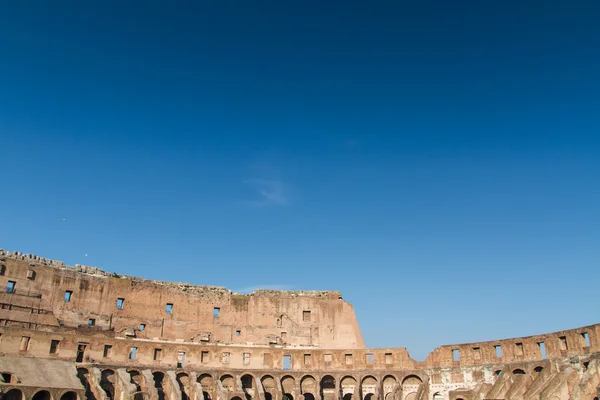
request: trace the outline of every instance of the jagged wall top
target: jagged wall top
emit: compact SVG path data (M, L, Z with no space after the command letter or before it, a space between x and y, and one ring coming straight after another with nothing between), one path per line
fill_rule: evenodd
M143 283L145 282L172 288L176 288L185 292L190 291L205 290L216 292L225 292L241 296L259 295L262 296L302 296L319 297L342 298L341 292L337 291L305 290L283 290L261 289L256 290L249 294L245 294L235 293L222 286L202 285L198 285L180 282L173 282L158 280L152 280L115 273L106 272L102 268L77 264L74 267L66 265L63 261L53 260L42 257L32 254L23 253L16 251L11 252L4 249L0 249L0 257L7 257L28 262L32 265L43 265L61 269L70 270L91 275L114 278L127 279Z

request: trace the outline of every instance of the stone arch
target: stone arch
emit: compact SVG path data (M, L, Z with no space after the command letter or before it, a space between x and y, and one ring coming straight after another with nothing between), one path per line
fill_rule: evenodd
M242 390L245 394L246 398L246 400L250 400L254 398L255 396L255 386L254 384L255 380L253 375L249 374L244 374L241 378Z
M412 374L405 377L402 381L402 394L408 393L404 398L404 400L413 400L408 396L411 396L414 391L414 396L416 396L416 392L418 391L419 387L422 383L422 379L418 376L414 374Z
M158 400L167 400L167 397L165 391L165 387L164 387L166 383L164 373L160 371L156 371L152 373L153 377L154 385L158 393Z
M116 376L114 371L110 369L106 369L101 372L101 377L100 386L104 391L109 400L114 400Z
M197 381L201 386L202 390L203 400L212 400L214 397L213 392L214 394L214 379L212 375L205 373L198 376Z
M378 384L377 380L374 376L370 375L367 375L362 379L361 384L361 393L363 400L367 400L371 400L371 399L376 392L377 384ZM369 398L367 399L367 395Z
M435 392L433 396L433 400L443 400L444 398L444 397L441 392Z
M145 386L144 376L138 371L134 369L127 370L130 376L130 383L136 386L136 390L133 396L133 400L144 400L144 396ZM182 400L187 400L186 398Z
M404 400L415 400L417 395L417 394L416 390L415 392L411 392L407 394L404 398Z
M23 392L18 389L14 388L9 390L4 394L3 400L22 400L24 399Z
M235 391L235 381L233 377L234 376L228 375L230 374L225 374L220 377L220 380L225 390L231 392Z
M340 382L340 387L341 393L343 400L352 400L355 390L357 386L357 380L352 376L347 375L342 378Z
M281 381L283 400L294 400L292 393L294 392L295 386L295 378L289 375L288 375L281 377Z
M512 372L513 375L525 375L525 371L521 369L517 368L518 369L514 369Z
M385 375L382 381L382 391L384 400L392 400L390 399L394 396L387 397L393 392L397 386L398 382L396 378L392 375Z
M235 396L230 399L232 400L242 400L239 396Z
M498 377L502 375L503 371L501 370L496 370L494 373L495 376Z
M330 375L326 375L321 378L319 391L322 400L338 400L338 397L336 393L336 382L334 377Z
M180 372L176 374L176 378L179 388L181 392L181 400L190 400L191 388L191 382L190 378L188 374L184 372Z
M69 392L65 392L60 398L60 400L78 400L78 396L76 392L72 391L67 391Z
M273 400L274 395L277 393L277 385L275 380L272 376L268 375L266 375L261 378L261 383L263 390L265 398L265 400Z
M49 391L45 390L41 390L37 392L32 396L32 400L53 400L51 395Z
M533 368L531 373L535 375L539 374L540 373L544 370L544 367L542 366L537 366Z
M316 381L314 377L311 375L306 375L301 378L300 385L301 394L312 393L316 393L317 387Z
M81 383L85 389L85 394L86 400L96 400L95 396L91 389L91 386L89 382L89 371L85 368L80 368L82 367L78 368L77 369L77 376Z

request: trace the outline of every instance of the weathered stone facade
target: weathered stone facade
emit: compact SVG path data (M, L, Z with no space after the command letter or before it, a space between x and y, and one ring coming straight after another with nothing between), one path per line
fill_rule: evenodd
M600 324L550 334L486 342L442 346L432 351L423 363L411 359L406 348L366 349L352 306L343 300L340 292L302 291L257 291L249 295L236 294L224 288L153 281L107 273L98 268L83 266L67 267L63 263L34 256L0 250L0 285L6 288L0 295L0 393L5 400L190 400L385 400L582 399L597 400L600 383Z

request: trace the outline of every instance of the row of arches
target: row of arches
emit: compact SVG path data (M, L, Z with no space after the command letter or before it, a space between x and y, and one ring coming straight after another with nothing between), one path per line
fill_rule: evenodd
M203 400L212 400L216 398L216 390L224 390L228 392L243 392L247 400L251 400L256 397L256 384L260 383L266 400L272 400L281 388L281 394L285 400L294 400L294 394L302 394L306 400L314 400L316 393L324 400L336 400L340 397L344 400L371 400L375 394L380 393L385 397L399 384L404 391L416 391L423 380L418 375L410 375L405 377L400 381L392 375L386 375L379 381L375 376L369 375L361 378L359 382L354 376L348 375L342 376L337 383L336 378L331 375L326 375L318 379L309 374L297 378L291 375L285 375L278 379L271 375L267 374L258 379L251 374L243 374L238 384L233 375L226 373L218 377L205 373L198 375L195 379L185 372L178 372L176 376L176 382L181 393L182 400L190 400L191 395L194 391L194 384L198 383L202 389ZM170 400L168 395L171 383L162 371L152 371L152 382L148 382L140 371L133 369L128 369L130 384L135 386L134 400L144 400L148 392L148 387L152 386L158 393L159 400ZM116 375L113 369L105 369L101 371L99 385L109 400L115 400ZM89 372L84 368L78 368L78 376L86 390L86 396L88 400L96 400L90 387Z
M21 390L16 388L12 388L5 393L2 400L25 400L25 396ZM47 390L39 390L31 396L31 400L55 400L51 393ZM69 391L62 394L59 398L59 400L79 400L76 392L72 391Z

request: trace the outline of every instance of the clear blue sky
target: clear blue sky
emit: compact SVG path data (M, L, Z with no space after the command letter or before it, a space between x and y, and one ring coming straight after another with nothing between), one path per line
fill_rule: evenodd
M597 294L600 270L600 1L450 1L376 2L147 2L13 2L0 5L0 157L2 174L0 247L148 278L223 286L240 291L258 287L340 290L354 306L368 347L405 347L419 360L438 345L534 334L600 322Z

